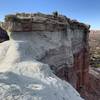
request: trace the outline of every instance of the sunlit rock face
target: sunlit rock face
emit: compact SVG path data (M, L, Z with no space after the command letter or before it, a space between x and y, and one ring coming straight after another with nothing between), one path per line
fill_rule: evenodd
M88 41L87 43L88 33L89 27L83 24L76 21L73 21L69 19L64 16L55 14L53 15L46 15L38 13L39 14L18 14L14 15L6 16L6 20L2 27L7 30L8 34L9 34L10 40L2 43L0 45L0 99L3 100L7 99L14 100L16 99L21 100L83 100L74 88L75 88L80 91L80 87L85 86L85 83L86 84L84 80L86 77L86 72L84 71L88 71L88 64L84 59L87 57L88 53ZM65 82L64 80L68 81L69 83ZM77 64L78 59L79 63Z

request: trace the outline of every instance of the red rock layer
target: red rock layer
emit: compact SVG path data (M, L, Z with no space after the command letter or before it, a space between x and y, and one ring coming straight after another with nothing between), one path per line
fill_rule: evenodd
M74 67L69 68L67 67L62 67L61 69L57 70L57 74L56 72L57 76L58 76L62 79L63 79L69 82L70 83L81 93L81 89L82 91L85 87L86 88L87 85L89 80L89 72L88 74L89 70L89 60L87 59L89 59L88 55L88 51L86 49L82 49L81 51L76 54L74 54Z
M83 92L82 90L82 94L81 92L82 96L86 99L84 100L100 100L100 72L98 72L94 69L90 69L89 74L89 81L86 87L87 87Z

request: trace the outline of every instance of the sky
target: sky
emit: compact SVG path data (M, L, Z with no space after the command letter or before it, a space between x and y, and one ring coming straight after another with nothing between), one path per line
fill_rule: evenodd
M65 16L72 18L70 19L75 19L84 23L91 25L91 29L98 29L99 31L100 27L100 0L0 0L0 21L2 21L3 20L5 15L13 13L22 12L27 12L31 13L34 12L32 13L40 12L48 14L50 14L55 11L57 11L60 13L58 14L67 15Z

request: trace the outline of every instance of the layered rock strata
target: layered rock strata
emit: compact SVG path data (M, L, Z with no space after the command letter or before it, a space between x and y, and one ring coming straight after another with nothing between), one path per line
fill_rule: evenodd
M75 20L71 20L65 16L59 15L56 12L52 15L47 15L39 13L35 14L27 14L23 13L21 14L19 13L15 15L10 15L6 16L5 21L2 25L2 29L3 27L8 33L10 37L10 40L11 44L7 43L7 47L4 47L7 52L6 57L4 57L5 54L2 56L0 66L6 66L6 69L1 68L0 70L5 71L9 70L9 68L16 65L16 68L14 70L21 65L19 64L23 62L24 62L37 60L39 62L43 63L48 64L51 69L55 75L56 75L62 79L67 81L75 88L81 93L81 89L82 91L88 83L88 78L89 65L88 54L89 50L88 45L88 40L89 26L82 23L80 23ZM18 72L19 74L19 69L23 71L22 69L18 68ZM75 99L73 100L78 100L78 98L73 98ZM67 100L72 100L71 98ZM66 100L68 99L66 97L65 100ZM12 51L12 55L10 54ZM23 68L25 67L23 64ZM45 67L43 67L44 71Z

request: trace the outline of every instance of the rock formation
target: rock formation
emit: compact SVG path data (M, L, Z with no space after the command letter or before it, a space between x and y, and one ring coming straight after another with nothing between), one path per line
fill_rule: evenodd
M4 41L9 40L9 38L6 31L4 30L0 27L0 43Z
M84 100L100 100L100 68L90 68L89 73L89 82L86 87L88 87L81 92L82 96L86 99Z
M66 82L64 80L68 81L71 85L81 93L82 90L85 89L88 83L89 73L88 75L89 67L89 53L88 55L89 49L88 40L89 26L82 23L80 23L75 20L71 20L64 16L56 14L58 13L53 13L53 15L47 15L39 13L33 14L17 13L19 14L13 15L9 15L5 17L5 21L2 25L2 28L6 30L8 32L10 39L11 40L0 44L0 57L0 72L1 72L0 76L1 84L0 82L1 87L0 92L4 92L3 93L0 97L2 98L5 96L10 98L13 99L19 98L22 100L26 98L26 100L30 99L31 100L36 98L36 100L47 100L51 97L52 100L82 100L77 92ZM62 80L58 79L61 78ZM7 96L6 95L7 92Z
M90 52L90 58L91 56L90 63L89 78L89 82L87 86L85 87L87 87L82 93L86 100L100 100L100 52L99 54L100 50L100 31L92 30L90 32L89 38Z

